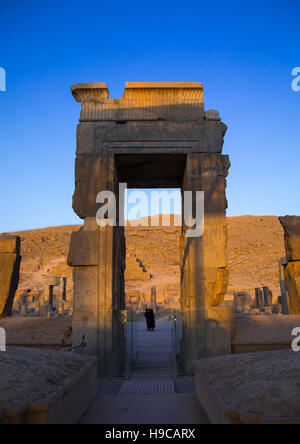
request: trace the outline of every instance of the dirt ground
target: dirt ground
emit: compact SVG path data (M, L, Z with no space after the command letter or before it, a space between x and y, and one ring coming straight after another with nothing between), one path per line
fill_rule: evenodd
M38 345L53 345L62 346L62 340L64 339L68 344L72 342L72 318L60 318L54 319L25 317L10 317L0 320L0 327L4 328L6 332L6 340L8 345L19 345L23 346Z
M246 344L286 344L291 343L292 339L291 332L296 327L300 327L300 316L294 315L274 315L248 316L239 315L235 316L234 331L233 343Z

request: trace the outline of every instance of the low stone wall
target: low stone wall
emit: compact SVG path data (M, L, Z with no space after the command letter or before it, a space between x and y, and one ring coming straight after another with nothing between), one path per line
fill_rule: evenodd
M297 384L300 367L300 355L289 351L277 351L235 356L228 356L204 359L199 361L194 361L196 377L196 396L205 410L212 424L300 424L300 402Z
M97 358L88 357L86 364L82 365L78 372L67 378L59 389L36 402L22 402L22 405L18 402L15 402L19 405L15 408L11 406L15 403L10 398L10 406L6 407L0 405L0 424L77 424L98 394L97 363ZM23 388L25 393L29 393L28 398L30 398L30 388ZM32 373L32 369L28 369Z
M25 424L77 424L81 418L88 409L97 396L98 392L97 365L96 357L93 362L88 365L74 380L70 381L70 384L66 390L62 390L54 396L47 399L42 403L30 403L23 418Z

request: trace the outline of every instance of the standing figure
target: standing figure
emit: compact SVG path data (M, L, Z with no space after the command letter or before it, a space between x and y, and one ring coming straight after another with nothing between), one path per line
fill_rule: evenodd
M150 310L148 309L147 308L144 315L146 319L147 330L150 331L151 322L150 315Z
M149 311L150 315L149 313L150 323L150 331L154 331L154 330L156 326L155 321L155 317L153 309L150 309Z

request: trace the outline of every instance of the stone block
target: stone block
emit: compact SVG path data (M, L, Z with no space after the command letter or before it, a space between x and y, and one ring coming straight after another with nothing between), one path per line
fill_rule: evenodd
M73 197L73 208L77 215L82 218L89 217L95 217L99 206L96 202L96 198L100 190L100 156L89 156L85 155L77 157L76 161L75 172L76 187L74 196Z
M92 122L85 123L87 122L83 123L82 123L77 126L77 155L81 154L92 153L94 150L94 130L95 124Z
M10 316L12 312L12 308L15 295L18 286L19 280L19 273L20 263L21 259L19 255L12 253L0 253L0 317Z
M110 122L95 122L95 146L94 151L98 152L104 147L116 147L116 142L121 147L129 147L138 142L138 148L151 147L151 142L154 144L168 142L172 145L177 142L179 148L183 148L181 143L185 141L186 147L194 147L195 151L206 153L221 153L223 145L224 138L227 128L222 122L210 121L191 122L159 121L152 122L150 121L129 121L124 123L115 123L111 122L111 126L107 125ZM165 150L169 147L165 145Z
M300 261L300 216L286 216L284 217L280 217L279 220L282 225L284 229L285 242L287 257L287 261Z
M71 236L70 246L68 258L68 265L73 267L84 266L97 266L99 262L99 231L85 231L82 229L77 232L73 232Z
M219 113L217 110L212 110L214 109L210 110L209 110L205 112L205 118L206 120L219 121L221 120Z
M74 291L74 320L78 322L84 322L88 321L97 322L97 315L99 307L98 284L98 276L99 272L97 267L76 267L73 269Z
M21 241L19 236L12 236L8 235L6 236L0 236L0 253L9 253L20 254L20 247Z

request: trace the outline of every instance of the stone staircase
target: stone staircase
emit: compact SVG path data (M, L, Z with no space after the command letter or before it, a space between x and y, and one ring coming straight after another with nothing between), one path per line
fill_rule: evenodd
M156 379L152 380L137 381L139 380L125 382L118 394L142 394L146 395L153 394L174 394L175 390L174 381L171 379L167 379L159 380Z

